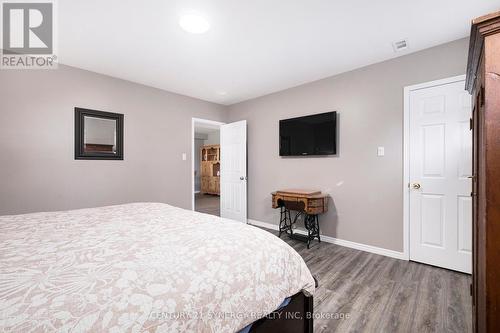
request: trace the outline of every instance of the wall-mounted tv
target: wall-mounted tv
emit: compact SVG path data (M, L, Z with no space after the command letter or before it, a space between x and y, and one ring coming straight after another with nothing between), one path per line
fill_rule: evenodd
M297 156L320 155L335 155L337 151L337 116L336 112L328 112L326 113L316 114L302 117L280 120L279 124L280 130L280 156Z

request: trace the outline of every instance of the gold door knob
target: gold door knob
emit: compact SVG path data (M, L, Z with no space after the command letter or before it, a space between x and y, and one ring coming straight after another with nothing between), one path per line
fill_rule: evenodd
M421 188L421 185L418 183L413 183L412 186L413 189L417 189L416 190Z

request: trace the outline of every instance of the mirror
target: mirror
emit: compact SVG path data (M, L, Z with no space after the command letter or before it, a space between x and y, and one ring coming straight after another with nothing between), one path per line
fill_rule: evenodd
M112 119L100 118L84 116L84 153L109 153L116 154L116 120Z
M119 114L93 110L79 108L75 108L75 159L123 159L123 115Z

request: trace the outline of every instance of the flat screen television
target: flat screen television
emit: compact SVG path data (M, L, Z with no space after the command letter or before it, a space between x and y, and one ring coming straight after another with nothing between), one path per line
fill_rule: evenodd
M337 151L337 118L336 112L328 112L326 113L316 114L302 117L280 120L279 124L280 132L280 156L297 156L320 155L335 155Z

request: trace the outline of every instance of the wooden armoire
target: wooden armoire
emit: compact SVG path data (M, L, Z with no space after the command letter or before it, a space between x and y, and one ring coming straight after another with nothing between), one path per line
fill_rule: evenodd
M200 153L201 189L200 193L207 194L220 195L220 145L205 145L200 148Z
M473 187L472 191L473 213L473 282L472 286L473 302L473 327L476 332L500 332L500 11L473 20L470 41L466 84L468 90L472 95L473 118L471 120L471 127L473 131Z

